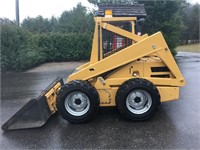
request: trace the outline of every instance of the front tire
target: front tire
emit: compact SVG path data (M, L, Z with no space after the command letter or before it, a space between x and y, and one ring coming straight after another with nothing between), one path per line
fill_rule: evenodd
M88 82L86 81L76 80L67 84L63 87L60 90L57 97L57 107L58 111L62 117L70 122L75 123L81 123L86 122L92 119L93 119L97 112L99 107L99 97L97 92L95 88Z
M124 82L119 88L116 95L116 104L119 111L123 116L131 120L137 121L138 120L145 120L153 116L157 109L160 103L160 97L159 92L154 84L149 81L145 79L138 78L134 78Z

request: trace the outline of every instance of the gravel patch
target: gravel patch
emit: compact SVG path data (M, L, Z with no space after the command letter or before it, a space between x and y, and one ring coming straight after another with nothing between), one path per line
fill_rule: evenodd
M43 72L56 71L69 70L74 69L84 64L85 63L87 62L53 62L51 63L46 63L36 67L25 72Z

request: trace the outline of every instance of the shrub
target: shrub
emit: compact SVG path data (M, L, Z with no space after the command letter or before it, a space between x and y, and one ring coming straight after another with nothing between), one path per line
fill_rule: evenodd
M72 61L77 61L89 59L92 41L92 33L70 33L66 34L58 33L52 33L34 34L29 32L24 29L13 24L2 24L1 27L2 32L1 33L2 38L1 39L1 69L4 71L22 71L28 69L45 62L51 62Z
M54 61L58 62L63 61L76 61L89 59L90 52L92 43L92 33L70 33L66 34L56 33L52 33L48 34L43 34L39 37L38 41L38 45L42 50L43 54L44 52L46 56L46 61L49 62Z
M1 27L1 69L4 71L21 71L27 69L43 62L44 62L44 60L42 52L40 48L38 48L36 44L32 34L21 28L13 24L2 24Z

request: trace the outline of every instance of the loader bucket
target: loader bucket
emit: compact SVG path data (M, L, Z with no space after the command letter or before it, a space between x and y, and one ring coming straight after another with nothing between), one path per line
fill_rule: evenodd
M15 114L5 123L3 124L2 129L3 131L10 130L20 129L33 128L40 127L45 124L48 119L54 112L50 111L47 101L46 93L48 93L56 84L60 82L60 85L63 85L63 81L62 78L58 78L50 84L36 99L32 99L26 104Z

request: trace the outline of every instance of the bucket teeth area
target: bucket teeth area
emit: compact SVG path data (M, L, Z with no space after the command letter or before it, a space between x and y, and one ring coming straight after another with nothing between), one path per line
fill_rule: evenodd
M52 82L36 99L32 99L27 103L18 111L6 122L3 124L1 128L5 131L10 130L20 129L33 128L40 127L46 123L48 119L54 112L51 112L49 106L47 102L47 99L45 95L48 91L49 92L59 81L61 86L63 85L63 81L62 78L58 78Z
M49 110L45 97L41 97L38 101L37 99L32 99L26 104L15 114L2 126L2 130L7 131L5 130L23 129L28 128L32 128L39 127L45 124L48 119L51 115L51 113Z

